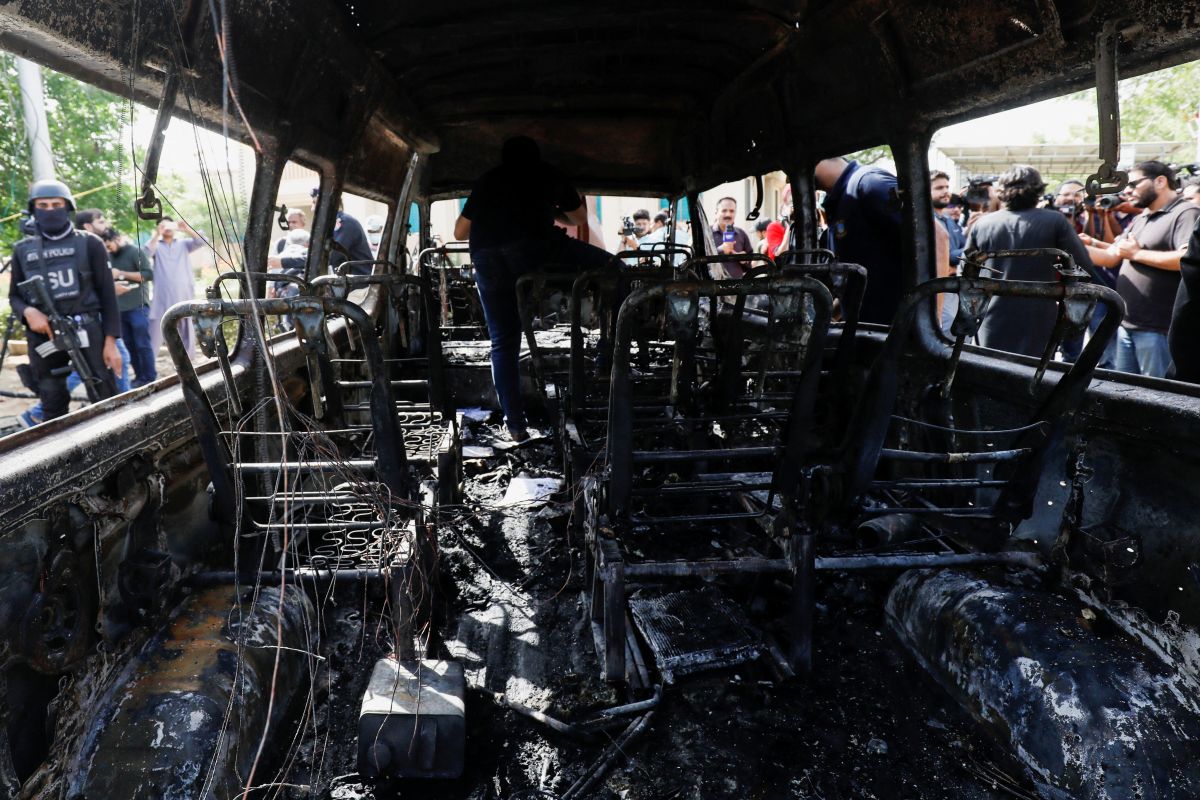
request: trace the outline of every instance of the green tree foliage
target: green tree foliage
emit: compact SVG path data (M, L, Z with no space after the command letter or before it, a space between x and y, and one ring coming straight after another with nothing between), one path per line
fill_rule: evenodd
M1194 127L1200 102L1200 62L1193 62L1123 81L1120 88L1122 138L1131 141L1179 141L1194 140L1196 136Z
M1120 81L1119 88L1122 141L1130 142L1167 142L1194 141L1197 136L1197 113L1200 108L1200 61L1185 64ZM1071 125L1062 143L1096 143L1098 136L1098 119L1095 109L1096 93L1093 89L1071 95L1066 99L1086 101L1092 109L1086 117Z
M122 121L128 114L126 103L119 97L50 70L43 70L47 119L58 178L66 182L76 194L124 179L124 186L116 184L89 194L78 200L80 207L101 207L119 228L130 231L133 216L128 141L122 141ZM0 113L7 122L0 129L0 168L5 178L0 184L0 218L9 216L26 208L28 186L32 179L28 142L26 138L15 60L10 54L0 53ZM12 243L21 237L17 219L0 225L0 249L7 252ZM121 169L123 158L127 166Z
M893 156L890 146L886 144L865 149L845 156L848 160L854 160L864 165L872 165L881 161L894 162Z

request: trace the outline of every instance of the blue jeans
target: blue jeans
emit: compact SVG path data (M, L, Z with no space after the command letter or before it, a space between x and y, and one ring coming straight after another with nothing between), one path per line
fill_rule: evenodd
M121 374L116 376L117 394L129 391L131 386L129 377L131 356L123 340L119 337L116 341L116 347L122 359L122 367ZM67 391L72 391L82 383L82 378L73 370L67 378Z
M1171 358L1166 334L1150 331L1132 330L1122 326L1118 330L1115 370L1153 377L1164 377L1171 363Z
M133 309L121 312L122 332L122 339L129 351L129 359L136 378L131 385L133 389L155 381L157 377L155 353L151 343L148 315L148 310L144 305Z
M474 275L491 343L491 365L493 381L508 429L514 432L525 431L526 423L520 389L519 362L522 332L516 296L516 282L524 274L543 271L568 272L600 268L610 263L612 256L605 251L561 234L556 233L544 239L527 239L471 252Z

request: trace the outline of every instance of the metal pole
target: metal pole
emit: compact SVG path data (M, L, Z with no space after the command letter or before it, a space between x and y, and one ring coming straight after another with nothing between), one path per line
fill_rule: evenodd
M44 95L41 71L39 65L16 56L19 89L21 94L24 122L27 136L30 143L33 181L54 179L55 175L54 161L44 104Z

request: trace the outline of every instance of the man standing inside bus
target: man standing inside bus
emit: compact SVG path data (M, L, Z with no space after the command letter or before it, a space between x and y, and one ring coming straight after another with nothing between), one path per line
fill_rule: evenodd
M573 186L556 168L542 161L539 145L527 136L510 137L503 145L501 165L484 174L476 183L455 224L454 235L457 240L469 240L473 268L491 344L492 375L510 439L515 444L530 439L520 391L519 359L521 342L521 326L517 307L516 280L525 273L542 271L549 265L570 265L581 271L606 266L613 256L601 249L587 244L588 216L585 203ZM584 240L570 239L554 220L578 227Z
M824 207L829 227L828 245L836 254L839 261L861 265L868 270L867 286L859 317L860 321L888 325L892 322L904 290L902 269L900 204L896 176L876 167L864 166L840 157L823 159L815 165L814 176L818 188L826 191ZM940 225L935 225L935 235L946 236Z

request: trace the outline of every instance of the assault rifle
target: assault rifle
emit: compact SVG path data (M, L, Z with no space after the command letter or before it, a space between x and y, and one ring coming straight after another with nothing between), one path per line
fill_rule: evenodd
M53 339L37 347L38 354L45 358L59 351L66 351L72 364L50 371L54 375L66 375L73 369L79 375L91 402L95 403L101 400L99 388L102 384L101 379L95 375L83 352L89 345L86 331L80 331L74 319L59 313L49 292L44 278L40 275L35 275L17 285L22 291L36 299L36 303L48 317Z

